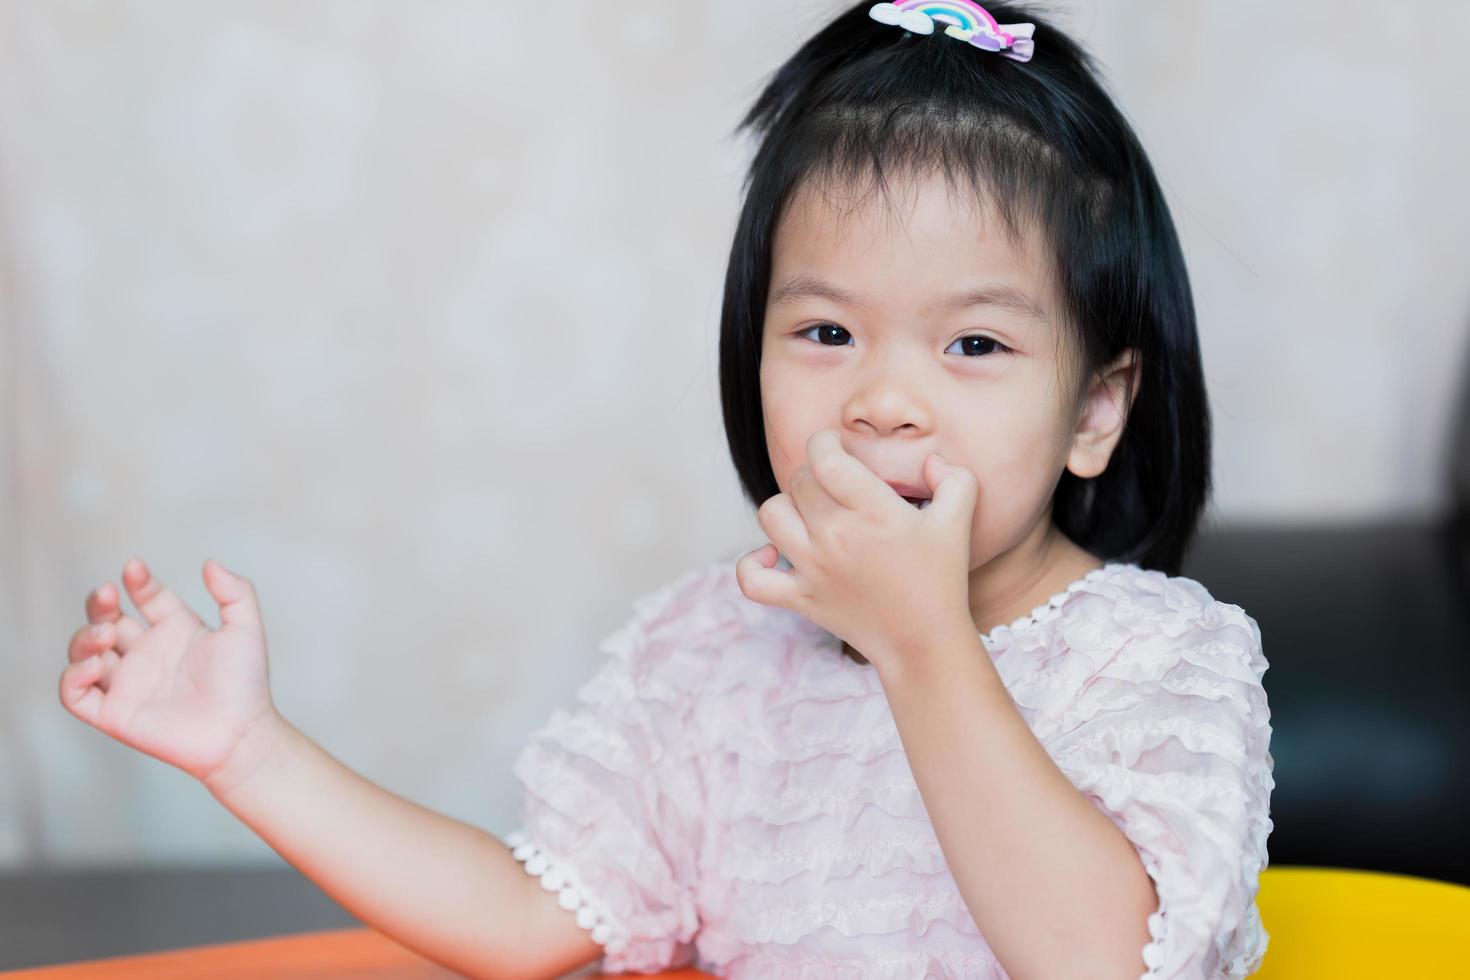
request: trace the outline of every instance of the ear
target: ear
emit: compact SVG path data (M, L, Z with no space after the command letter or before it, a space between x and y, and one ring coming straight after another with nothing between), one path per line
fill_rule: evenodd
M1084 399L1074 432L1066 468L1080 478L1092 478L1104 472L1113 451L1121 437L1127 417L1141 381L1141 366L1136 348L1128 348L1094 378ZM1132 398L1126 388L1130 372L1133 379Z

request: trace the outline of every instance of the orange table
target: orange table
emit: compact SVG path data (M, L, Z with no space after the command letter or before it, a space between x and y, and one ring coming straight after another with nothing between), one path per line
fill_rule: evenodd
M1262 871L1257 904L1271 941L1258 980L1301 980L1398 977L1431 978L1470 975L1470 887L1435 880L1354 869L1274 866ZM450 980L458 975L423 958L370 929L358 927L149 954L118 957L0 973L0 980L190 980L207 976L214 980L315 980L321 978L344 980ZM710 974L686 968L652 975L673 980L713 980ZM616 975L572 973L579 980Z
M0 972L4 980L194 980L207 976L214 980L332 980L370 980L453 980L461 975L437 965L368 928L353 928L183 949L176 951L107 958L52 966ZM685 969L650 975L675 980L705 980L710 974ZM615 975L577 973L578 980Z

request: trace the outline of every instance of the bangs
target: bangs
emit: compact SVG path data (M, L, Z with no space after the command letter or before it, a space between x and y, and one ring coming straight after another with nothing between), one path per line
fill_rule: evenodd
M1117 198L1101 175L1081 162L1066 160L1054 147L996 108L955 106L910 100L886 105L833 104L817 110L781 135L787 145L775 148L792 169L786 200L798 192L819 193L830 201L839 190L860 206L879 193L890 213L899 213L892 190L929 177L941 177L955 200L973 202L975 215L997 216L1013 247L1023 245L1026 227L1035 228L1048 243L1063 239L1067 230L1081 224L1106 221L1108 204Z

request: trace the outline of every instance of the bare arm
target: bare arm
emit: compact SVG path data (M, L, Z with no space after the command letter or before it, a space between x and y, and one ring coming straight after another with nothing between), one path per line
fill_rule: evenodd
M212 796L358 919L418 954L471 978L555 977L600 958L602 949L549 892L543 889L496 836L398 797L348 768L274 712L243 741L229 763L204 781Z
M1152 881L1131 841L1062 772L1022 717L977 634L969 627L917 655L903 657L882 678L905 750L943 852L968 909L1010 977L1135 978L1149 969L1142 952L1151 939L1147 921L1160 904Z
M422 807L384 790L341 764L279 715L270 696L264 623L253 583L211 560L203 566L204 582L220 609L221 627L212 630L135 556L123 568L123 583L144 621L124 614L112 583L104 583L85 600L88 624L73 632L59 686L60 701L71 714L110 737L188 773L287 860L363 922L418 954L471 977L551 977L598 958L602 949L493 835Z

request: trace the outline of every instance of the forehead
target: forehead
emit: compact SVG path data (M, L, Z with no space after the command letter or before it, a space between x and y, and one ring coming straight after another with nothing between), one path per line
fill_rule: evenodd
M1022 220L1012 229L987 195L956 188L938 174L893 178L884 187L815 181L803 184L789 197L772 239L772 290L796 276L820 279L863 294L881 292L889 296L948 295L962 289L981 286L1005 286L1031 297L1049 314L1054 307L1049 286L1050 275L1040 235L1033 222Z

